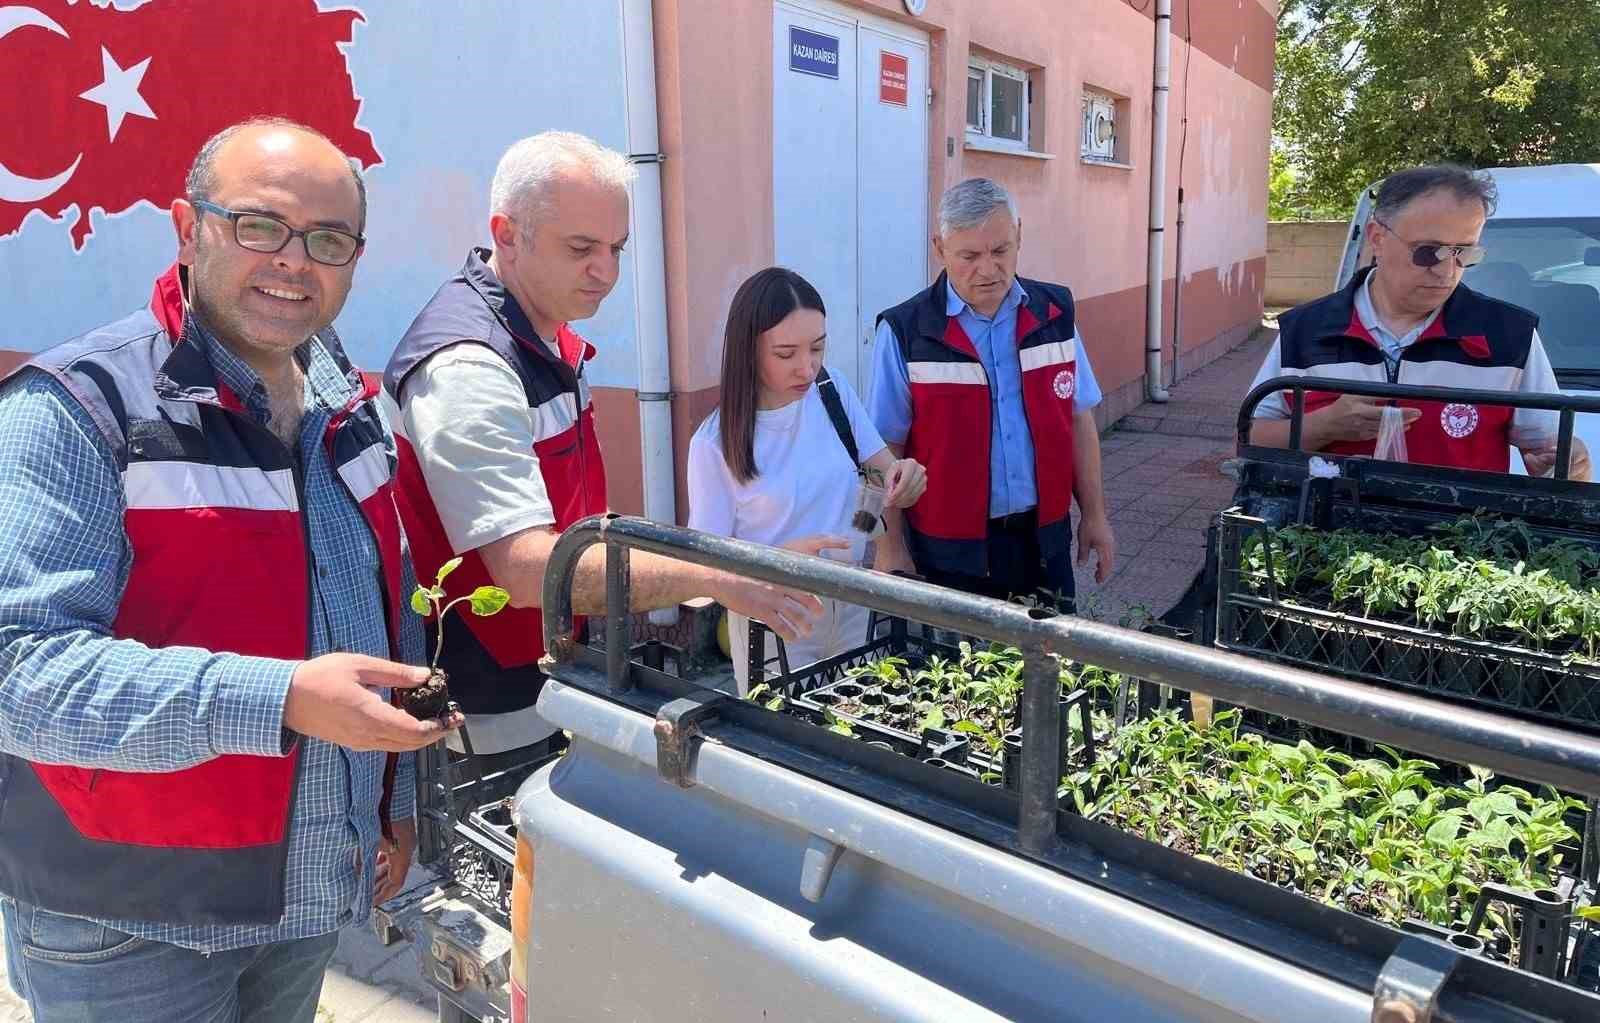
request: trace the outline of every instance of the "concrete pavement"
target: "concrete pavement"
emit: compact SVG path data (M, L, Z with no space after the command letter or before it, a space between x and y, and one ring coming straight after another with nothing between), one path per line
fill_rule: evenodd
M1118 548L1114 575L1103 584L1095 584L1090 568L1077 568L1080 613L1114 623L1130 612L1164 613L1181 597L1204 562L1206 530L1213 518L1231 499L1235 483L1221 474L1220 464L1235 453L1235 420L1242 399L1277 331L1271 321L1244 343L1172 388L1169 403L1146 403L1119 421L1101 440L1107 505Z

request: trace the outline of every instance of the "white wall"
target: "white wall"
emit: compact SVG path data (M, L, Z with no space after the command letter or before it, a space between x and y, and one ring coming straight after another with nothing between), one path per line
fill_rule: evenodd
M322 10L360 10L346 55L356 94L364 101L356 124L370 133L383 162L369 170L369 240L349 302L336 324L359 365L379 369L419 307L461 263L469 246L487 240L487 191L496 161L510 141L548 128L581 131L619 149L626 143L620 5L614 0L475 0L470 4L417 0L371 0L357 5L317 0ZM125 313L146 301L152 280L174 257L174 243L165 202L159 208L146 202L114 215L94 212L93 233L78 252L67 235L76 210L59 220L32 212L17 232L0 238L0 306L8 315L0 347L37 351ZM633 387L636 375L629 257L615 291L595 318L576 327L601 348L591 369L595 386ZM193 24L194 48L208 45L200 34L229 24L210 17L174 21L180 31ZM59 87L75 97L86 85L63 80ZM285 67L284 89L296 88L291 68Z

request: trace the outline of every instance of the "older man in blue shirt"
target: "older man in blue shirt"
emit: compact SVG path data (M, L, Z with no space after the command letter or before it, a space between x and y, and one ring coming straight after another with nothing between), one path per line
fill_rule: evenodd
M1074 321L1070 292L1059 286L1020 280L1015 272L1023 233L1014 202L1001 186L985 179L970 179L948 189L941 201L939 235L932 241L947 270L930 289L880 316L869 408L880 433L899 457L922 424L923 431L932 500L908 521L897 515L891 521L876 567L915 572L942 584L998 598L1044 596L1069 607L1073 590L1066 512L1068 492L1079 504L1078 562L1095 553L1097 581L1110 577L1116 549L1104 502L1097 431L1091 411L1102 398ZM987 522L975 523L957 507L980 481L981 466L967 464L968 456L987 447ZM973 438L986 398L988 443Z

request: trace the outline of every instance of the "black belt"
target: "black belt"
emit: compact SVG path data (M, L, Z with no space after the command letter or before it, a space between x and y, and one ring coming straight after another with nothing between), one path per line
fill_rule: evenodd
M1037 508L1031 508L1027 510L988 519L988 529L993 532L1010 533L1030 533L1037 530Z

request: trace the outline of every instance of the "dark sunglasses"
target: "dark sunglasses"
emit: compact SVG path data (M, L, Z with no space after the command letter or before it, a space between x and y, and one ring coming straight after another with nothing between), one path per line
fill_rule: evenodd
M1374 220L1398 240L1411 248L1411 259L1413 264L1422 268L1431 268L1452 259L1465 269L1481 262L1487 254L1487 249L1481 245L1468 245L1464 246L1421 244L1413 243L1403 238L1383 220L1374 216Z
M314 228L302 231L294 229L276 218L263 214L230 210L204 200L194 200L193 205L197 209L232 221L236 244L248 250L264 253L277 253L296 237L303 238L308 257L324 265L339 267L351 262L364 245L365 237L330 228Z

